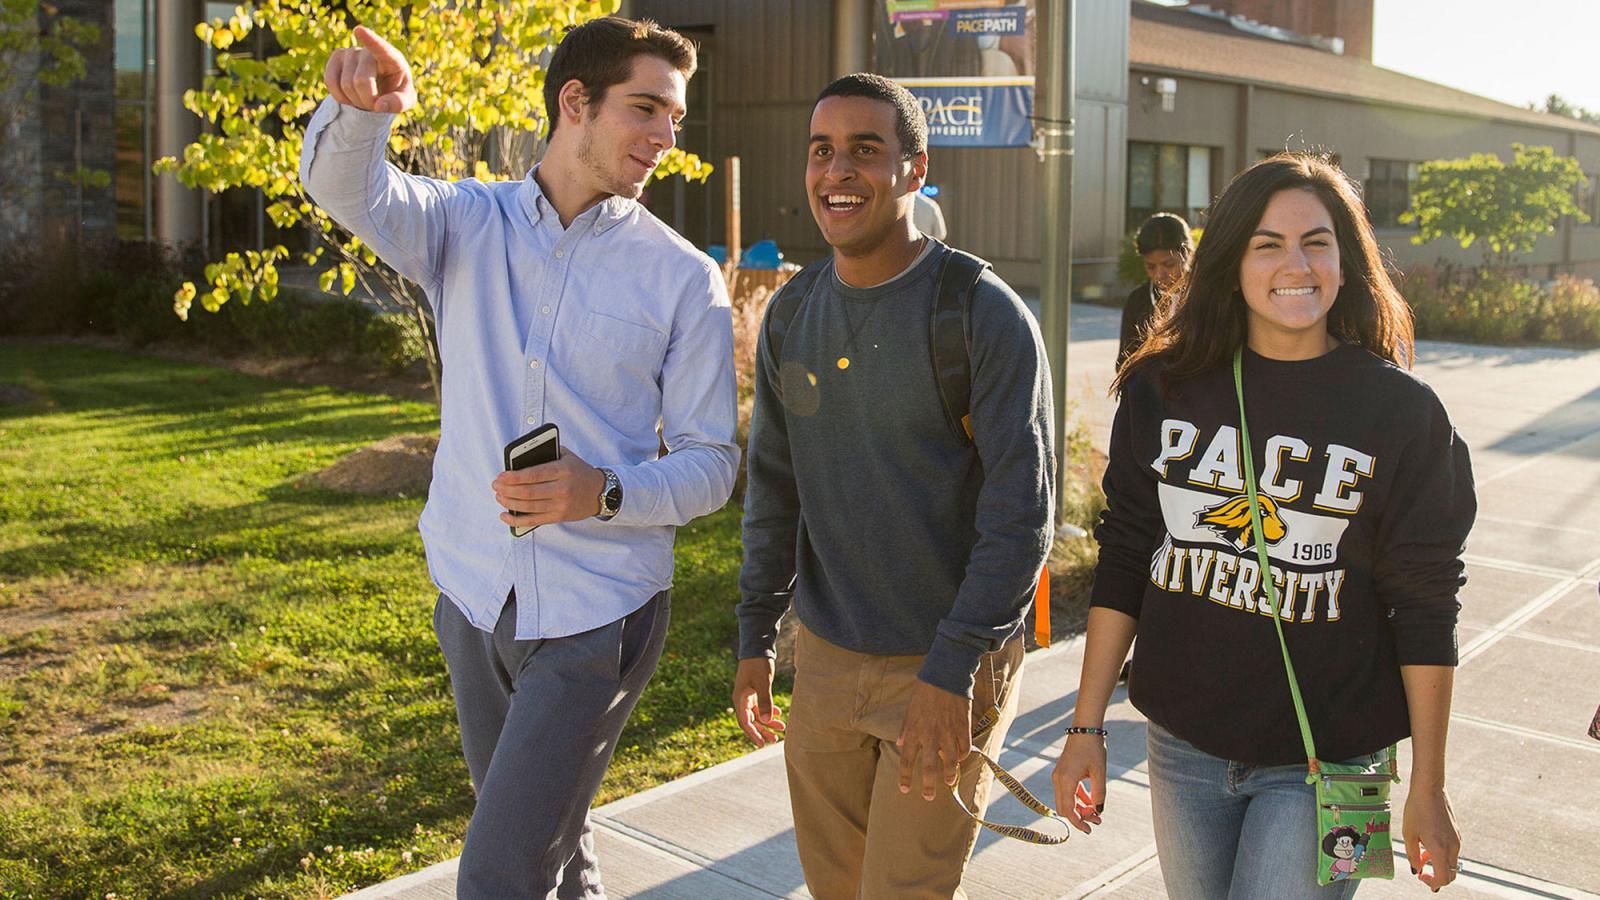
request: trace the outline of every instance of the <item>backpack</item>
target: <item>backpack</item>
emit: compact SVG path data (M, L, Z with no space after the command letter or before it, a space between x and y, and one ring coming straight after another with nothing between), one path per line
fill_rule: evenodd
M985 271L991 268L988 261L950 246L941 265L930 318L929 347L946 422L958 442L967 447L973 443L970 414L971 372L971 312L976 286ZM781 287L771 303L765 326L766 343L773 362L780 362L785 334L821 273L828 269L832 258L825 258L805 267ZM1036 642L1045 648L1050 645L1049 604L1049 578L1047 565L1041 570L1034 597Z

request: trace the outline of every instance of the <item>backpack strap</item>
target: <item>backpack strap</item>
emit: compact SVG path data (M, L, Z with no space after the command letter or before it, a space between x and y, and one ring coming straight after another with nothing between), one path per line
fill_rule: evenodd
M947 421L958 441L965 445L973 443L970 416L971 368L971 307L976 284L990 264L981 258L954 248L949 248L941 267L930 323L930 351L935 375Z
M821 272L831 265L831 257L826 257L803 268L782 285L770 303L765 328L768 350L773 366L781 365L783 344L787 330Z
M977 283L990 265L986 260L951 247L942 266L930 324L930 349L937 383L948 424L958 441L969 447L973 442L970 413L971 375L971 314ZM1035 641L1042 647L1050 647L1051 641L1050 593L1048 564L1042 566L1033 593Z

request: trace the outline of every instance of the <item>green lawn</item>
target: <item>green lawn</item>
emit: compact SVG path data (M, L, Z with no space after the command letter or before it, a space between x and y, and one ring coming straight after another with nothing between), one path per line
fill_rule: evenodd
M2 341L0 384L27 387L39 402L0 406L0 897L328 896L455 855L472 803L444 668L431 632L432 591L415 527L421 499L360 497L296 487L294 479L384 436L436 429L434 408L384 397L304 387L141 355L62 344ZM680 531L672 626L663 660L621 743L599 803L734 757L746 747L725 710L733 669L735 583L739 554L737 511L729 508Z

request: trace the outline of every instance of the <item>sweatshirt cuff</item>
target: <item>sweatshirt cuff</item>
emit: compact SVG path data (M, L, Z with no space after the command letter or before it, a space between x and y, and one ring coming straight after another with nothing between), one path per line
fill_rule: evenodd
M975 675L983 653L981 649L956 641L943 635L937 635L924 660L917 677L924 682L959 696L972 697Z
M776 605L773 601L781 601L785 609L789 598L785 597L764 597L759 600L749 599L742 603L737 611L739 632L738 659L775 658L778 633L778 623L782 616L782 611L769 608Z
M1140 614L1145 593L1150 581L1144 575L1117 575L1097 570L1091 591L1090 607L1109 608L1137 619Z
M1452 624L1426 623L1428 624L1394 625L1398 665L1458 666L1459 652L1456 627Z

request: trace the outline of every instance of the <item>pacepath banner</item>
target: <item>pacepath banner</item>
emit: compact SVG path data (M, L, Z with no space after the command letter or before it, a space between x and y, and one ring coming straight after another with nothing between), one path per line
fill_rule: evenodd
M904 85L918 98L928 118L930 146L950 147L1008 147L1029 145L1032 135L1035 18L1033 0L883 0L875 32L876 70Z

